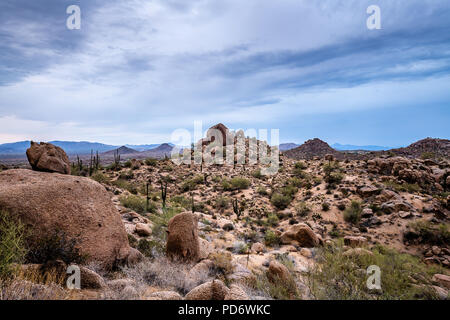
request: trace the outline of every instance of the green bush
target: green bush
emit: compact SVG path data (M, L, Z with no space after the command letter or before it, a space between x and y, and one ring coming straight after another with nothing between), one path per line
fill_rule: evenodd
M421 243L435 245L450 245L450 231L449 224L438 224L434 225L429 221L424 220L420 220L411 223L408 225L410 230L405 232L405 239L409 240L413 240Z
M215 200L214 208L217 209L227 209L229 206L230 202L228 198L221 196Z
M304 202L299 202L295 207L295 208L297 215L303 217L307 215L311 212L311 208Z
M92 179L100 183L107 184L111 183L110 182L110 179L104 174L100 172L97 172L91 176L91 180Z
M346 208L343 214L344 214L344 220L351 223L356 224L360 221L361 218L362 208L360 203L356 201L352 201L350 207Z
M229 180L224 179L222 182L222 186L225 191L241 190L246 189L250 186L250 181L247 179L240 177L236 177Z
M186 180L181 186L181 192L186 192L195 190L199 184L203 184L204 182L204 176L202 175L198 175L190 179Z
M265 177L263 174L262 176L261 169L258 169L254 171L250 174L255 178L260 179L264 179Z
M325 212L330 210L330 206L327 202L323 202L322 205L322 210L325 211Z
M0 280L10 277L13 270L12 265L15 263L23 263L26 254L25 243L25 230L23 225L20 221L13 219L11 215L4 210L0 210Z
M145 164L149 166L153 166L153 167L157 165L158 161L157 159L152 158L149 158L145 159Z
M313 297L320 300L390 300L433 299L437 297L428 287L431 283L432 274L442 272L441 267L428 266L421 262L419 258L408 254L401 254L394 250L378 246L371 250L372 254L354 255L344 255L343 243L319 248L317 252L317 263L308 275L308 286ZM366 269L373 264L381 269L381 292L374 292L368 289L366 284L367 278Z
M271 230L267 230L265 234L264 241L265 239L265 244L272 247L280 244L281 242L280 238L279 237L275 232Z
M127 196L122 196L120 199L121 204L125 207L131 209L136 212L142 214L146 213L147 212L146 207L146 199L139 196L134 195L131 195ZM156 211L155 205L150 200L149 203L150 208L149 212L153 212Z
M264 196L268 195L268 193L266 189L263 187L261 186L257 188L257 193Z
M270 213L267 217L266 221L269 226L273 226L274 227L278 225L279 221L279 219L277 215L273 213Z
M290 196L281 194L281 193L276 192L272 194L271 198L271 202L277 209L282 210L288 207L292 200L292 199Z
M127 181L122 179L118 179L118 180L112 182L113 185L121 189L124 189L135 195L138 193L138 189L136 185Z

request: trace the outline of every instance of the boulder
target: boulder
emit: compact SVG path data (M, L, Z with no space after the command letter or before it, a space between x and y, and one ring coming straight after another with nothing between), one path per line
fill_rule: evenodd
M249 300L249 297L241 287L235 284L231 284L229 292L226 295L224 299L225 300Z
M359 247L364 245L367 244L367 238L360 236L345 236L344 239L344 244L351 247Z
M141 223L137 223L135 229L135 231L139 236L146 237L150 236L152 234L152 230L150 229L149 225Z
M211 243L206 240L202 238L199 238L199 249L200 247L199 258L200 260L207 259L212 251L213 251L213 247Z
M56 232L64 234L67 240L74 241L81 254L87 256L87 262L95 261L108 268L127 261L131 251L125 229L118 212L105 188L100 184L88 178L40 172L22 169L14 169L0 173L0 207L21 220L29 232L31 243L38 243Z
M367 198L376 195L380 193L380 190L374 186L370 185L368 186L364 186L360 187L357 191L359 195L361 195L363 198Z
M343 253L344 256L349 257L358 257L366 255L373 256L373 253L370 251L366 249L362 248L351 248Z
M320 242L318 237L308 225L302 223L290 226L288 230L281 234L281 242L284 244L297 244L302 247L314 247L319 246Z
M214 281L207 282L201 285L194 288L185 296L185 300L223 300L229 294L229 290L222 281L218 280L212 280Z
M439 286L444 287L448 289L450 289L450 276L441 274L434 274L432 280L433 282L438 284Z
M150 300L181 300L183 299L179 293L172 291L161 291L159 292L155 292L150 294L143 299Z
M39 144L32 141L29 149L27 149L26 154L29 162L33 170L38 171L48 172L52 172L64 174L71 174L71 169L69 159L63 149L52 144L42 142Z
M284 283L291 280L293 278L292 277L287 267L275 260L272 260L269 265L268 271L267 272L267 276L270 281L274 283L278 283L281 279Z
M177 260L187 262L197 262L200 257L200 249L198 233L198 217L190 212L184 212L175 216L169 221L168 228L168 235L166 249L166 253L169 258L173 260Z
M265 248L265 246L261 243L257 242L253 244L251 248L251 251L256 253L260 253L264 252Z

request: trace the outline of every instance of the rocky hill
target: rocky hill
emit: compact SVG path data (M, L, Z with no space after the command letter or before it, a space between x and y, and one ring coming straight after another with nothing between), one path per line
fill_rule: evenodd
M303 144L298 147L284 152L287 157L295 159L303 159L310 160L316 157L323 157L328 154L331 154L337 157L342 157L343 155L339 152L332 148L325 142L317 138L306 141L304 144Z
M431 158L436 157L441 157L450 158L450 140L442 139L427 138L418 141L408 146L408 147L389 150L389 152L397 155L409 157L414 158L427 157Z

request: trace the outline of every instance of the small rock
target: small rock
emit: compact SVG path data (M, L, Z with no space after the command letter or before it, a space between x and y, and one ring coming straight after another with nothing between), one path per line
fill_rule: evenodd
M308 258L312 258L313 255L310 249L306 248L301 248L300 250L300 254L305 257Z
M444 287L448 289L450 289L450 276L445 275L441 274L434 274L432 280L433 282L439 284L439 285Z
M364 245L367 244L367 238L360 236L345 236L344 239L344 244L351 247L359 247Z
M150 229L149 225L141 223L137 223L136 226L135 231L139 236L146 237L150 236L152 234L152 230Z
M251 251L257 253L261 253L265 251L265 246L261 243L257 242L253 244L251 248Z

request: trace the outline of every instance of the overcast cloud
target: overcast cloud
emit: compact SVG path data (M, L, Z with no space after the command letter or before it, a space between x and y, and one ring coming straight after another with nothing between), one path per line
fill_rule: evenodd
M0 5L0 143L24 140L87 140L113 144L169 142L171 132L178 128L193 129L193 120L203 120L205 127L221 122L232 128L280 128L281 142L300 142L317 136L331 143L392 145L405 145L427 136L449 138L450 106L450 2L446 0L276 0L134 0L130 1L74 0L1 0ZM82 14L81 30L68 30L66 8L72 4L80 5ZM372 3L381 7L382 30L367 30L367 8Z

